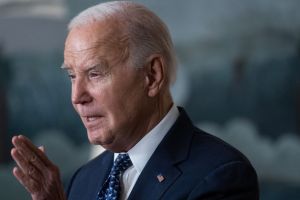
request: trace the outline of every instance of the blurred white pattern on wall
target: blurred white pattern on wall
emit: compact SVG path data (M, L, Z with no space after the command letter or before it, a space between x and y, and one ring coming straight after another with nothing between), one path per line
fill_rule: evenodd
M67 11L65 0L0 0L0 16L1 18L20 17L37 17L56 18L60 19L65 18L68 12Z
M211 133L229 143L238 149L247 156L254 166L257 171L260 181L273 182L286 183L300 185L300 175L299 171L300 167L300 138L295 135L297 134L283 134L281 137L274 141L269 138L261 136L258 132L254 124L250 120L236 118L236 119L231 120L222 127L212 122L203 122L198 124L198 127L210 133Z

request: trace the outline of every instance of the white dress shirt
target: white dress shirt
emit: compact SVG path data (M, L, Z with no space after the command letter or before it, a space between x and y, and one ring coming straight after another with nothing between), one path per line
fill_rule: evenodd
M122 189L121 192L121 200L125 200L127 199L144 167L159 144L172 126L175 122L179 115L178 108L173 104L170 110L162 120L149 132L133 147L127 152L133 164L132 166L127 169L124 173L122 177L121 184ZM118 156L118 152L114 154L114 160Z

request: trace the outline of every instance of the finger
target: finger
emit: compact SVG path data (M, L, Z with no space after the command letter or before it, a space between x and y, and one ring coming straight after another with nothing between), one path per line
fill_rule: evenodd
M29 160L34 161L37 159L38 159L46 166L52 165L51 164L51 163L48 159L44 153L35 146L32 143L29 139L24 136L21 135L13 138L13 143L17 149L21 149L21 153Z
M41 180L42 176L43 176L37 168L36 170L36 167L28 162L28 161L24 159L22 155L19 153L17 149L13 148L11 152L11 154L16 163L22 172L22 173L27 175L27 176L32 178L33 179L37 181Z
M36 180L31 179L24 174L22 170L20 168L16 167L14 167L13 172L13 174L20 183L32 194L36 192L40 191L40 184L35 181Z
M19 140L20 138L22 142L24 142L25 145L32 151L37 154L42 161L47 165L51 165L52 164L50 160L47 157L44 152L46 152L43 150L45 150L44 146L42 146L39 148L38 148L26 137L22 135L18 136Z
M14 137L13 140L13 144L14 144L18 154L21 156L17 157L22 160L24 160L28 163L33 165L41 172L39 173L43 173L45 166L45 165L41 160L37 154L29 149L23 142L18 139L18 137ZM12 153L14 152L12 149Z
M16 163L19 167L24 173L28 170L27 163L25 159L20 154L16 148L13 148L11 151L12 158L14 159Z

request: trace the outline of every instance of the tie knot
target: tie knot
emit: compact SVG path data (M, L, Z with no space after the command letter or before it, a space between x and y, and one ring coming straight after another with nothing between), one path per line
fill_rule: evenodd
M131 166L132 166L132 163L128 154L126 153L120 153L115 160L112 168L111 173L113 173L115 175L120 175L122 173Z

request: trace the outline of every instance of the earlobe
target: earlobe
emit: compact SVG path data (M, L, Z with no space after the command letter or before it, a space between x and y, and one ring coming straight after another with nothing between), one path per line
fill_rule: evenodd
M160 91L163 87L165 78L165 72L163 58L162 59L161 55L152 55L149 59L149 61L146 67L146 82L148 90L148 96L151 97L155 97Z

